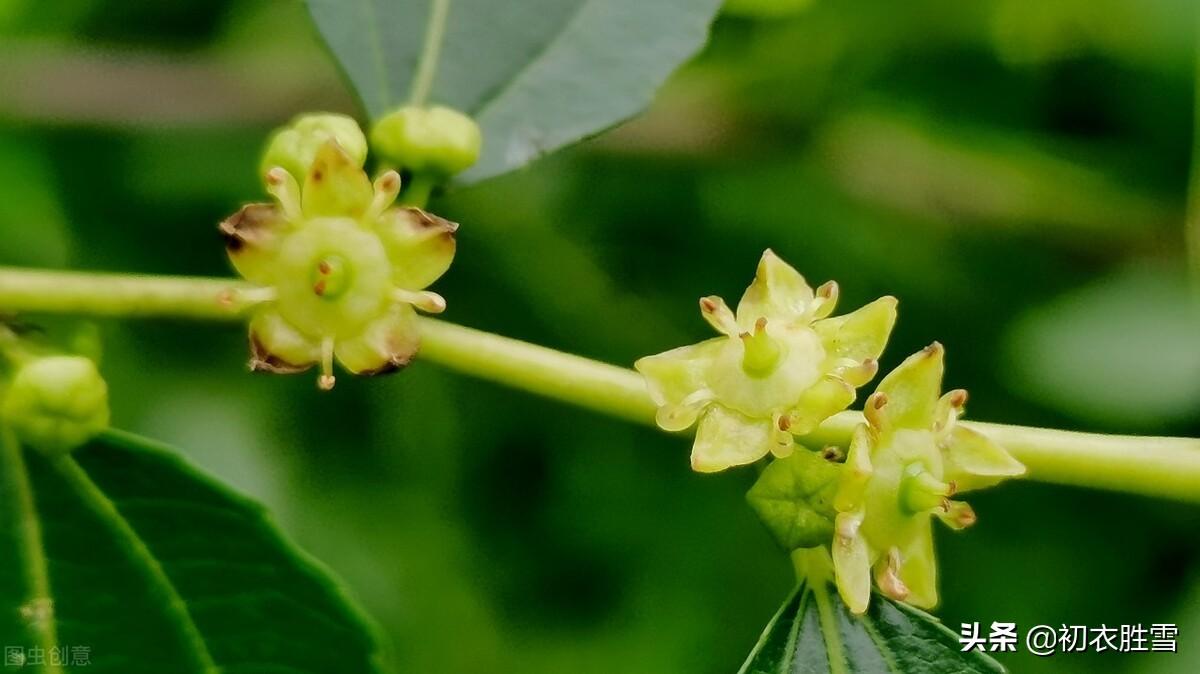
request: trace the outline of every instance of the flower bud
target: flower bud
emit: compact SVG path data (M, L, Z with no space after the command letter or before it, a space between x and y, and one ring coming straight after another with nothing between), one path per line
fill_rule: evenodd
M271 137L263 156L260 173L264 175L273 167L281 167L300 181L306 176L320 148L329 140L335 141L358 168L364 164L368 149L366 138L355 120L345 115L329 113L303 115L296 118L288 125L276 131Z
M16 433L19 440L44 452L54 454L66 452L82 445L109 425L109 414L107 386L91 360L80 356L49 356L27 362L18 370L0 405L0 417Z
M399 108L382 117L371 130L371 146L385 161L418 174L429 174L443 178L453 176L472 166L479 158L482 142L480 128L470 117L453 109L441 106L421 107L409 105Z
M834 519L837 514L832 502L844 466L826 460L819 455L805 449L799 449L789 457L774 461L766 467L747 495L747 500L781 546L788 551L828 544L834 532Z

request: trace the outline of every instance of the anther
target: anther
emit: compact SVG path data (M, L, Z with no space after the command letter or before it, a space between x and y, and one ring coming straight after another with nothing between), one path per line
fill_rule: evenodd
M369 221L375 221L394 202L400 190L401 184L401 177L396 171L390 170L385 172L376 179L373 185L374 191L372 202L364 217Z
M302 218L299 186L295 178L286 169L276 166L266 172L266 183L267 191L275 197L287 219L294 222Z
M901 560L898 548L892 548L886 559L877 564L875 578L880 590L887 596L898 601L904 601L908 596L910 591L900 578L898 574Z
M834 281L829 281L816 289L814 298L810 306L810 319L817 320L825 318L832 313L837 303L839 292L839 285Z
M444 298L438 294L430 291L412 291L398 288L393 290L393 296L396 301L403 303L410 304L423 311L429 313L442 313L446 308L446 302Z
M327 391L332 389L335 385L336 379L333 373L334 339L331 337L327 337L322 340L321 351L321 373L318 378L318 387L322 390Z

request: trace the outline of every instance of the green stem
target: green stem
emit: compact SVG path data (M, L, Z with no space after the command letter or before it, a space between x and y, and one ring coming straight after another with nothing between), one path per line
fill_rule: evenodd
M53 596L51 591L48 561L45 554L39 515L21 447L10 430L0 428L0 497L7 500L3 507L8 519L4 522L6 534L15 545L15 555L20 574L18 581L24 593L20 607L9 607L17 616L35 642L47 654L58 645L57 621L53 613ZM46 674L61 674L62 669L55 664L42 671Z
M252 287L240 281L227 279L47 271L0 267L0 314L20 312L98 316L143 317L175 317L210 320L236 320L245 308L251 305L241 295Z
M398 198L398 204L424 209L427 205L434 190L439 184L438 180L427 174L414 173L405 184Z
M433 319L423 318L420 358L440 364L456 371L636 422L654 425L655 406L649 397L642 377L634 371L516 340Z
M432 89L445 33L450 4L450 0L432 0L425 36L425 40L410 93L410 103L417 105L424 105L428 98Z
M1089 487L1200 503L1200 439L1107 435L976 422L966 424L990 436L1026 465L1030 479L1059 484ZM421 357L460 372L646 425L653 425L655 409L640 375L631 370L430 318L421 318L423 341ZM247 295L252 286L234 280L36 271L0 267L0 315L9 312L56 313L137 317L178 317L212 320L237 320L253 302ZM862 416L857 411L834 415L804 441L816 445L845 445Z
M1027 468L1026 478L1044 482L1103 489L1200 503L1200 439L1188 438L1100 434L980 422L961 422L966 426L983 433L1004 447ZM864 421L861 412L848 411L834 415L803 440L814 445L846 445L853 429Z

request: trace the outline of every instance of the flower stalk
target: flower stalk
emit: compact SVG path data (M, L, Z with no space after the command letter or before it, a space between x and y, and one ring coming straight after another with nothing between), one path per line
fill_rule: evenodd
M998 443L1028 469L1024 479L1200 503L1200 439L1100 434L979 422L962 421L962 426L978 431ZM427 317L417 318L423 341L420 357L459 372L641 424L654 426L656 408L640 375L635 371ZM0 315L14 313L87 315L100 317L165 318L241 322L249 310L269 298L257 297L249 283L230 279L50 271L0 267ZM847 447L853 430L865 421L861 411L845 411L832 415L799 441L812 447Z

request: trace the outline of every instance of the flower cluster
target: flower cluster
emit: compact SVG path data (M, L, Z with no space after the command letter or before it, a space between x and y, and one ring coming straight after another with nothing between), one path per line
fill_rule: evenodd
M864 405L865 423L855 428L833 505L836 512L832 552L838 590L853 612L864 613L870 598L872 574L879 589L887 596L926 608L937 604L936 567L932 538L932 516L957 530L973 524L976 516L968 504L950 499L955 493L987 486L1024 473L1023 465L981 433L956 423L968 396L961 388L940 396L945 359L942 345L935 343L907 359L883 379Z
M334 115L305 116L274 137L265 155L267 188L276 203L249 204L220 224L231 261L241 275L261 288L245 294L261 303L250 320L251 369L282 373L299 372L320 364L319 386L325 390L334 386L333 359L354 374L374 374L397 370L409 362L420 345L414 309L435 313L445 310L444 298L424 289L445 272L454 257L456 224L417 209L393 206L402 182L395 171L384 172L372 183L363 168L367 143L354 120Z
M679 431L698 423L691 463L696 471L713 472L756 461L769 453L785 457L793 451L794 437L809 433L826 418L848 407L855 400L856 388L870 381L877 371L877 358L885 346L896 317L896 299L885 296L851 313L831 318L839 290L833 281L813 290L798 272L768 249L760 260L755 278L733 312L720 297L706 297L700 300L701 314L722 336L641 359L634 365L644 376L658 409L657 422L664 430Z

